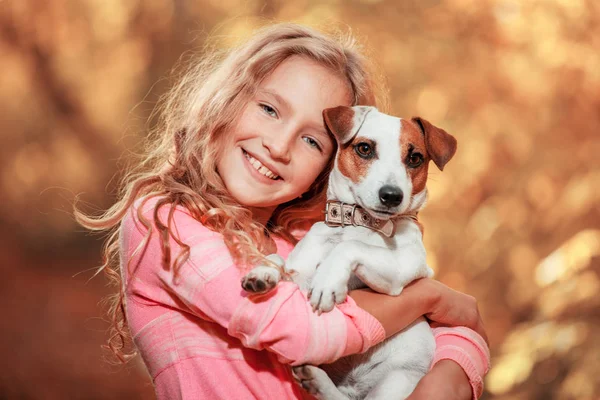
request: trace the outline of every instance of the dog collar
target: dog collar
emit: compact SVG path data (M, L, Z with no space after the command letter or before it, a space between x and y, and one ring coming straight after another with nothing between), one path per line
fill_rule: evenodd
M412 220L418 224L417 212L402 214L390 220L385 220L374 218L367 213L363 208L355 204L349 204L334 200L328 200L326 204L325 215L325 224L331 227L362 226L383 234L388 238L393 236L395 229L395 221L402 218Z

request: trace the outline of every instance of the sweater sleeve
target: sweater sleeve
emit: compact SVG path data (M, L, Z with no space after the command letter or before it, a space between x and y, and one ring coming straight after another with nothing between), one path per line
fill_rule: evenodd
M384 339L385 333L380 323L371 315L357 306L351 298L331 312L319 315L313 312L303 292L292 282L282 282L270 293L260 296L249 296L241 287L240 281L244 273L233 261L221 235L208 229L188 213L186 209L179 207L174 211L172 225L180 241L190 246L189 258L175 271L171 268L163 268L161 260L163 256L155 225L144 246L148 231L138 219L134 206L122 222L121 247L127 298L148 305L160 305L177 308L201 318L217 323L227 329L228 334L240 340L245 347L260 350L265 349L275 353L281 362L296 365L329 363L343 356L364 351ZM182 248L172 237L169 243L171 250L171 260L175 260ZM142 213L149 221L153 221L154 202L148 201ZM159 209L160 219L166 226L170 204Z
M464 327L441 327L433 329L434 336L436 341L436 350L432 364L432 368L438 362L445 359L449 359L459 364L466 374L472 387L473 399L476 400L480 397L483 391L483 379L490 369L490 353L487 345L481 336L472 330Z

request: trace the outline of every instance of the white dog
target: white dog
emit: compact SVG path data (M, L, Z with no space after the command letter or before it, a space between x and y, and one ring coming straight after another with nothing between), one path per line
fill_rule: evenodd
M417 219L417 214L424 206L427 196L426 185L429 159L441 170L456 152L456 140L451 135L420 118L406 120L384 114L372 107L345 107L341 106L323 111L325 123L338 142L335 164L329 178L328 197L325 222L316 223L290 254L285 264L286 271L294 271L294 281L303 289L307 290L311 305L316 312L327 312L346 299L348 291L367 286L378 292L396 296L414 279L432 276L433 272L426 264L426 255L422 240L422 228ZM294 376L304 388L322 400L351 399L404 399L412 392L420 379L429 370L435 347L432 331L426 321L422 317L406 329L364 353L350 356L328 365L294 367ZM242 285L248 292L263 293L272 289L281 278L280 270L267 266L258 266L242 279ZM283 266L283 259L271 254L270 260Z

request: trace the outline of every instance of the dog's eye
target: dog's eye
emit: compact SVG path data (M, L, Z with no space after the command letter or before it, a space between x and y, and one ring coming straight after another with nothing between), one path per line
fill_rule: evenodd
M366 159L370 158L374 155L374 151L372 146L368 143L362 142L360 143L359 143L354 147L357 154L361 157Z
M415 152L410 154L407 161L407 165L411 168L416 168L420 166L423 163L424 159L423 155L419 153Z

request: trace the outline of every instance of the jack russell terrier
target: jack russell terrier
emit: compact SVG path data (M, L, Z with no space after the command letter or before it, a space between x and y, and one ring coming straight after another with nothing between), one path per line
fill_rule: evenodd
M346 299L348 291L368 286L375 291L394 296L399 295L405 286L415 279L432 276L433 272L426 263L426 255L422 239L422 228L417 219L417 213L424 207L427 196L426 184L430 159L441 171L454 154L457 144L455 138L422 118L402 119L384 114L372 107L359 106L351 107L340 106L323 111L326 126L336 139L338 146L334 167L329 178L325 221L316 223L290 254L285 264L285 270L293 274L293 279L307 294L314 311L327 312ZM406 398L429 369L435 349L435 342L429 324L421 317L406 329L363 353L349 356L327 365L315 366L306 365L293 368L294 377L310 393L322 400ZM249 292L264 293L272 289L282 277L283 261L278 255L269 255L267 259L281 268L264 265L252 269L242 280L242 287Z

